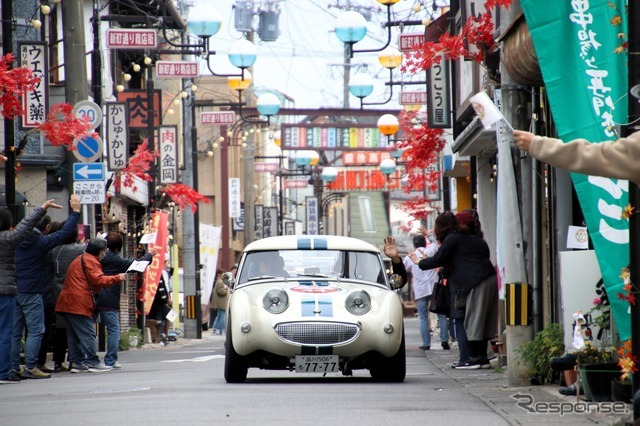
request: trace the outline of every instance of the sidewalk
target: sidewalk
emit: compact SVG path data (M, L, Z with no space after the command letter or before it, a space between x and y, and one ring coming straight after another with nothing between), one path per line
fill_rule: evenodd
M558 391L559 385L513 387L507 385L507 367L498 367L497 359L492 361L493 369L471 370L459 370L451 368L451 364L458 360L457 344L452 345L452 350L441 350L438 341L430 351L425 351L425 358L446 375L480 399L489 407L512 424L517 425L562 424L580 424L625 425L628 420L633 425L633 413L631 404L615 403L618 414L611 414L614 403L595 403L577 400L576 396L563 396Z

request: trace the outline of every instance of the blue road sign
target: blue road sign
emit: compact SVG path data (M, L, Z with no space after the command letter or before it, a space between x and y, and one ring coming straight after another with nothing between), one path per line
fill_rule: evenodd
M77 138L74 142L76 148L73 152L77 159L84 162L92 162L99 158L103 153L104 145L102 139L98 136L87 135L81 138Z
M104 181L105 174L104 171L104 163L73 163L73 175L74 181L80 181L93 180Z

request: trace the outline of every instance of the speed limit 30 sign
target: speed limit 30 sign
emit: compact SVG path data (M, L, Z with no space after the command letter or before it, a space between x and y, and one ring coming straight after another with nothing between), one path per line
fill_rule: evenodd
M76 117L80 119L87 119L91 126L90 130L94 130L101 124L103 116L101 109L95 102L88 100L83 100L78 102L74 105L73 112Z

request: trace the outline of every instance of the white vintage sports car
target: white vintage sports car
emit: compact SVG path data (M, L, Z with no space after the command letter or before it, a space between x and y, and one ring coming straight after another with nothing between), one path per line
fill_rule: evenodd
M235 279L227 276L225 280L233 289L228 306L226 341L225 380L230 383L245 382L249 368L269 369L322 374L339 372L350 376L355 369L368 369L374 380L400 382L404 381L406 366L402 302L394 290L403 286L402 278L398 275L388 276L378 247L354 238L331 236L282 236L261 239L245 247Z

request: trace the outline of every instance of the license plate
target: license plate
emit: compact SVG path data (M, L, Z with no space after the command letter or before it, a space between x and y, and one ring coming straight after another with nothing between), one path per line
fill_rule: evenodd
M301 373L320 373L339 372L339 355L295 355L296 372Z

